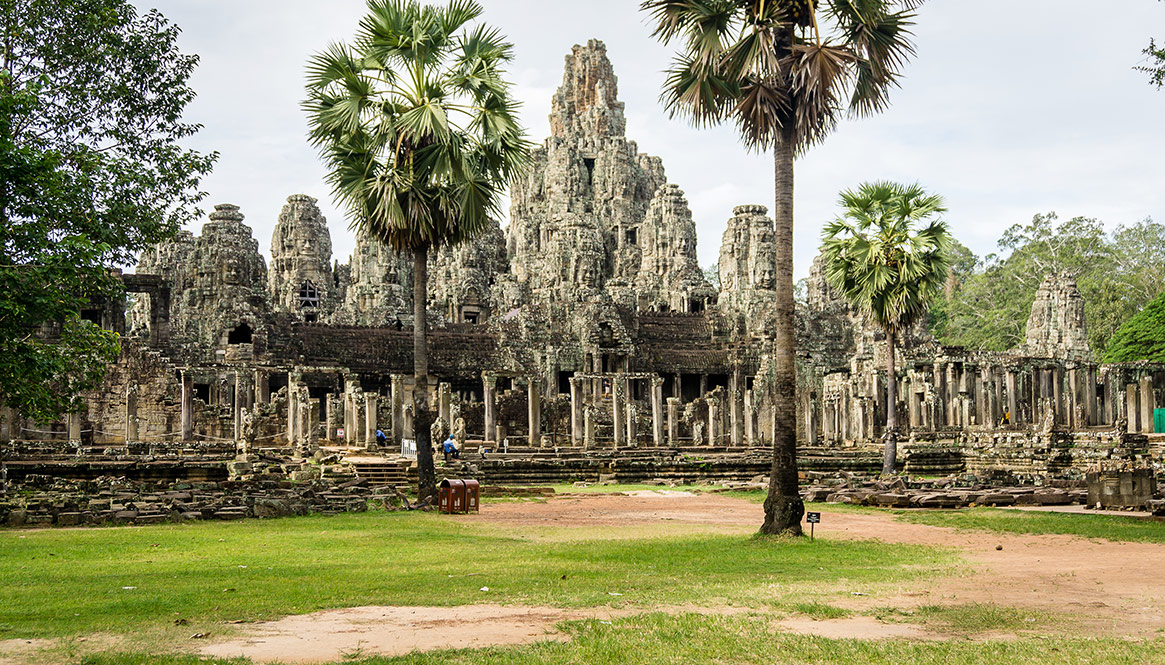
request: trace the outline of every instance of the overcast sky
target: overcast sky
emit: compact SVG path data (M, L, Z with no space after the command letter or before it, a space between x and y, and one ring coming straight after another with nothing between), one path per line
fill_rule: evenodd
M918 55L909 65L888 111L871 119L849 120L796 163L795 275L804 277L818 248L823 223L835 216L838 191L875 178L917 182L946 198L953 235L981 255L992 251L1002 230L1042 212L1101 218L1110 228L1150 217L1165 223L1165 92L1150 87L1147 75L1133 71L1152 35L1165 40L1165 4L1149 0L1092 1L1068 0L932 0L920 12L914 31ZM133 0L140 9L156 8L182 28L181 49L202 59L190 83L198 94L185 116L205 126L190 145L222 154L212 174L204 180L204 211L224 202L240 204L265 256L280 208L288 195L304 192L318 198L331 228L335 258L346 262L354 243L343 214L332 204L319 159L305 141L305 116L300 109L306 60L331 42L350 40L365 9L365 0ZM715 264L724 227L734 205L753 202L772 207L772 158L746 152L731 127L697 130L663 112L657 96L673 50L656 43L636 0L483 0L486 21L500 28L514 43L516 58L509 70L532 141L547 138L550 96L562 80L563 58L573 46L594 37L605 41L618 78L620 98L626 103L628 137L638 142L640 152L662 157L669 180L684 189L698 226L700 265Z

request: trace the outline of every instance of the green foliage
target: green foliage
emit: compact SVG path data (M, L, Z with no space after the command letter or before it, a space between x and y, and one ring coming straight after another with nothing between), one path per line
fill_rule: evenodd
M1133 362L1138 361L1165 362L1165 292L1155 299L1143 310L1124 323L1112 338L1104 355L1104 362Z
M512 58L512 46L495 30L481 23L474 29L465 26L482 15L482 6L471 0L455 0L442 9L409 1L372 0L353 46L334 44L310 60L306 102L312 143L318 147L329 170L327 179L356 228L398 250L424 250L472 238L499 216L502 190L527 162L529 146L516 119L517 105L500 68Z
M666 44L679 39L684 47L668 71L661 101L674 114L683 114L700 126L733 121L748 147L762 149L772 146L786 132L800 151L822 140L833 130L845 108L855 115L869 115L887 108L889 90L898 85L899 69L915 53L910 39L915 9L921 2L827 0L820 3L760 2L732 0L646 0L640 3L655 25L654 35Z
M869 316L888 333L897 336L926 313L930 299L941 287L948 277L947 251L949 236L945 223L936 219L919 228L914 227L945 211L941 196L927 194L919 185L904 185L888 182L863 183L858 189L841 192L842 215L824 228L822 254L824 258L826 280L853 306Z
M985 256L953 292L948 291L936 306L937 316L932 319L932 329L944 344L1005 352L1021 343L1036 291L1047 274L1065 272L1074 275L1083 298L1090 343L1094 352L1102 355L1117 329L1156 296L1165 280L1165 227L1148 219L1106 234L1100 220L1079 217L1060 223L1055 213L1035 216L1029 225L1014 225L1005 232L998 244L1001 254Z
M1155 41L1151 39L1149 44L1143 51L1148 64L1137 68L1138 70L1150 74L1150 83L1159 89L1165 86L1165 47L1158 47Z
M3 46L0 68L0 401L28 416L45 421L77 406L77 392L99 385L105 364L117 357L117 337L78 317L92 299L121 297L120 285L110 268L132 262L136 252L162 239L196 215L193 205L203 196L197 189L200 177L209 171L214 158L180 148L179 143L199 128L181 121L181 112L195 94L185 84L198 59L177 52L178 30L154 10L140 17L126 0L0 0L0 40Z
M692 527L597 527L590 529L510 526L502 535L495 526L479 525L430 513L373 512L333 516L141 527L0 532L0 640L22 637L79 635L94 632L155 632L183 617L190 622L181 638L221 621L260 620L330 608L370 605L452 606L487 602L570 607L613 606L646 610L665 605L700 604L742 604L762 607L819 598L821 593L846 594L856 585L901 584L927 576L951 572L957 560L952 553L928 547L833 539L754 540L748 534L726 535L718 527L694 533Z

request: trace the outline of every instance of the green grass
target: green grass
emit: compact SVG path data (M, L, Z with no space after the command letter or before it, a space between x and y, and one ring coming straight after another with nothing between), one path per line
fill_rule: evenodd
M1039 535L1048 534L1072 535L1084 538L1132 542L1165 543L1165 522L1156 520L1117 515L1089 514L1071 514L1037 511L1026 511L1009 509L972 508L959 510L897 511L897 519L911 523L962 529L984 530L1002 533Z
M718 485L698 484L669 486L665 485L631 484L613 484L609 485L591 484L585 487L577 487L572 484L553 484L553 488L556 494L571 493L583 493L608 494L638 491L705 491L722 488Z
M853 613L848 610L823 603L815 601L809 602L796 602L791 605L790 609L800 614L808 616L812 618L820 620L839 619L848 617Z
M187 619L186 633L221 622L261 620L329 608L368 605L458 605L489 602L571 607L612 606L649 609L670 604L770 606L901 582L953 571L958 561L953 553L933 548L823 539L755 539L744 533L685 535L680 529L631 527L580 528L499 528L433 514L371 512L333 516L124 528L0 532L0 639L78 635L96 632L178 631L172 621Z
M1125 542L1165 543L1165 521L1119 514L1081 514L980 507L951 510L924 509L900 510L845 504L806 503L806 510L840 513L877 513L893 515L898 520L909 523L960 529L980 530L1023 535L1070 535L1085 538ZM731 491L722 494L758 503L764 502L765 493L757 491Z
M884 623L917 623L933 628L941 632L969 635L995 631L1003 631L1019 633L1045 628L1055 620L1061 628L1072 620L1066 616L1053 617L1051 613L985 603L967 603L954 605L924 605L915 609L905 610L897 608L880 608L866 612Z
M1148 665L1165 663L1165 641L1130 641L1115 639L1077 639L1055 638L983 642L967 641L835 640L777 632L768 616L737 616L665 615L656 613L608 622L593 620L566 623L562 626L572 639L568 642L546 641L515 647L437 651L394 658L372 658L350 661L370 665L640 665L670 664L803 665L808 663L842 665L1053 665ZM138 655L101 655L80 660L83 665L194 665L205 662L220 665L238 665L247 661L226 660L202 661L187 657L166 657Z

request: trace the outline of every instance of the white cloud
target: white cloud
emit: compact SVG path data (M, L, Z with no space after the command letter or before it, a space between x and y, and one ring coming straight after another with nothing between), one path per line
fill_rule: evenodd
M1160 186L1160 155L1165 154L1164 96L1132 69L1155 29L1165 24L1165 4L1121 3L1120 11L1099 11L1096 3L1077 0L977 0L973 2L931 2L922 9L915 28L918 56L907 68L890 110L873 118L847 122L797 163L796 274L803 277L816 251L822 224L834 215L838 191L872 178L917 181L948 199L948 218L958 237L980 254L992 251L1000 231L1053 209L1063 217L1094 216L1113 226L1152 216L1165 222L1165 188ZM365 8L364 0L134 0L142 8L156 6L183 29L181 47L203 59L191 82L199 95L186 116L206 127L191 143L200 150L218 150L223 156L203 186L210 194L205 209L220 201L239 204L265 253L284 198L300 191L317 197L331 223L335 257L345 261L354 244L342 214L331 204L322 168L305 139L305 119L300 109L306 60L330 42L350 39ZM656 43L636 1L612 0L572 3L547 0L484 0L487 19L515 43L516 59L509 70L533 141L546 137L550 96L561 80L563 58L572 45L594 37L606 41L628 114L628 134L644 152L662 157L670 180L685 190L698 225L701 266L716 261L721 231L735 204L758 203L772 207L771 158L746 152L730 127L700 131L667 116L658 104L658 91L673 50Z

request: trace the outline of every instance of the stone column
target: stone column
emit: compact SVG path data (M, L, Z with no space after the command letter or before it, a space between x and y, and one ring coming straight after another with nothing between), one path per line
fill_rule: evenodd
M1080 421L1077 416L1078 406L1083 407L1080 370L1077 368L1072 368L1067 371L1067 389L1066 399L1067 407L1067 423L1070 428L1075 429L1084 427L1088 423Z
M125 413L125 443L137 442L139 438L137 416L137 391L136 387L132 387L126 392Z
M594 411L594 407L588 404L584 406L583 414L584 420L584 426L583 445L585 449L592 449L595 445Z
M235 392L232 409L233 415L233 439L237 442L241 441L242 437L243 415L245 404L245 400L243 391L246 387L240 373L236 371L235 378Z
M484 429L483 437L486 442L493 441L500 443L496 436L496 376L489 373L483 373Z
M532 447L536 447L540 445L541 436L541 390L536 379L532 377L527 382L528 408L528 445Z
M377 445L376 433L378 426L378 394L374 392L364 392L366 423L364 441L367 446L372 447Z
M637 412L636 406L633 400L627 399L626 408L627 445L630 447L637 447L638 443L637 436L636 418ZM628 395L631 394L629 390Z
M651 393L652 417L652 431L653 445L657 447L662 445L664 436L663 390L664 379L661 377L653 377L650 379Z
M752 390L746 390L744 393L744 409L743 407L745 431L744 438L747 445L752 446L756 445L756 441L755 437L756 431L755 415ZM806 405L810 402L808 396L806 396Z
M335 424L338 418L338 399L337 395L333 393L329 393L326 398L324 404L325 416L325 440L328 442L336 442L336 437Z
M730 377L728 400L730 439L731 446L738 447L743 445L744 433L744 425L742 417L743 407L743 388L745 383L739 367L735 367Z
M1054 367L1048 371L1048 377L1051 382L1051 395L1055 416L1055 422L1062 425L1068 423L1068 419L1065 407L1066 401L1063 388L1064 378L1062 367Z
M253 374L254 394L254 404L267 404L270 400L269 376L267 372L262 370L255 370Z
M1140 430L1138 423L1140 412L1137 399L1138 387L1136 383L1130 383L1126 385L1126 401L1127 429L1128 433L1138 433Z
M1006 374L1006 388L1007 412L1009 415L1009 426L1016 426L1020 421L1018 411L1018 384L1016 371L1012 370L1008 370Z
M626 398L625 384L621 374L615 376L612 382L612 401L613 431L614 444L616 448L623 447L625 443L626 427L625 419L626 415L626 410L625 406Z
M288 373L287 396L287 435L288 443L293 446L296 445L299 439L298 434L298 412L299 382L293 373Z
M82 415L81 413L71 413L67 415L67 421L68 439L72 442L79 442L81 439Z
M1104 402L1103 425L1111 425L1115 423L1118 417L1119 410L1116 405L1117 396L1114 387L1115 377L1110 373L1106 373L1103 377L1103 400Z
M584 438L584 422L583 381L581 377L573 376L569 378L571 407L571 440L572 446L580 446Z
M452 430L451 413L451 386L447 383L438 383L438 403L439 417L444 420L450 432Z
M191 376L184 372L181 376L180 399L180 428L181 432L180 436L182 441L187 441L192 440L193 436L194 423L193 408L193 381Z
M302 432L302 439L305 445L312 451L317 447L318 441L318 419L319 399L312 399L306 395L301 398L302 412L301 424Z
M399 447L404 433L403 427L404 421L403 411L404 403L404 398L403 377L400 375L390 375L391 424L391 434L392 440L395 446Z
M406 439L416 440L414 428L414 406L411 404L406 404L402 410L402 437Z
M1144 433L1154 433L1154 411L1156 407L1154 389L1152 377L1146 376L1140 379L1140 385L1141 431Z
M708 446L714 446L719 444L721 439L719 407L720 409L720 400L715 397L712 397L707 399L708 417Z
M1089 426L1094 426L1099 425L1098 418L1097 389L1097 371L1095 366L1089 366L1084 373L1082 391L1083 392L1084 410L1086 421Z
M671 397L667 399L667 430L668 444L673 447L679 445L679 419L678 414L681 401L679 397Z

